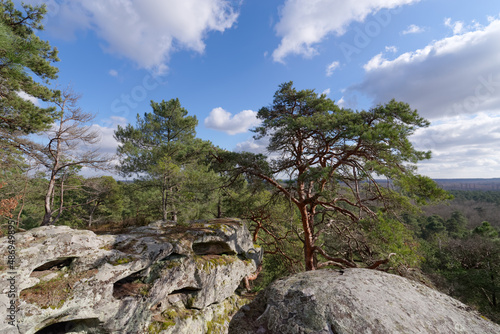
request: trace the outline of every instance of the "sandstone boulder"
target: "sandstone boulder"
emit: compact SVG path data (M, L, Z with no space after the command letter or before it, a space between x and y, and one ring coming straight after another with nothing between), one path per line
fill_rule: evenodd
M402 277L368 269L348 269L344 271L320 270L302 273L274 282L250 304L243 306L230 322L229 334L265 333L288 334L305 333L316 334L396 334L400 333L411 334L415 333L438 334L448 333L479 334L500 334L500 326L484 318L459 301L421 284Z
M227 333L228 320L243 303L233 294L244 277L254 272L262 257L261 249L253 245L247 227L240 221L227 219L193 223L188 226L177 226L158 222L145 227L134 228L118 234L97 235L90 231L74 230L64 226L54 226L42 227L16 234L16 256L15 285L18 305L17 326L13 327L5 321L10 298L6 295L10 288L8 266L4 257L0 261L0 333L33 334L56 333L205 333L211 328L212 333ZM5 237L0 242L0 254L7 254L8 244Z

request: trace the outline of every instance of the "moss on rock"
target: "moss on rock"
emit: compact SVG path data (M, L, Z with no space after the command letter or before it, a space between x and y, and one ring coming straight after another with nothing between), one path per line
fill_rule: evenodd
M196 261L196 265L197 269L202 270L208 273L217 267L222 266L226 266L231 264L238 260L236 256L220 255L203 255L201 256L194 256L194 260Z
M67 274L63 271L59 272L57 277L47 281L41 282L32 287L22 290L20 294L20 299L33 304L37 305L43 309L51 308L52 309L60 309L64 304L71 296L72 290L76 283L82 279L91 277L97 273L97 270L93 269L83 273L71 273Z

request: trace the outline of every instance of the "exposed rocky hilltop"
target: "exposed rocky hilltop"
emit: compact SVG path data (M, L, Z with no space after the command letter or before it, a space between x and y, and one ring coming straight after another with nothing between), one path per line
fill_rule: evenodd
M239 220L215 220L208 222L191 224L187 226L174 226L159 222L148 226L135 228L116 235L97 235L90 231L76 230L63 226L42 227L16 234L16 265L15 286L18 291L17 328L8 324L6 311L11 303L7 293L10 288L6 259L2 259L0 306L0 333L46 334L53 333L225 333L231 316L245 303L234 292L244 277L254 272L262 257L261 249L253 245L248 229ZM8 241L4 237L0 242L0 254L7 254Z
M11 299L7 296L12 282L5 256L1 261L0 284L1 291L0 298L0 333L45 334L67 333L94 334L188 333L192 334L219 333L242 334L259 333L291 334L426 333L431 334L452 333L500 334L500 327L481 316L460 302L423 285L401 277L368 269L322 270L301 273L274 282L250 303L236 295L235 291L244 277L254 272L262 257L261 249L253 245L249 231L243 223L237 220L228 219L178 226L158 222L147 226L134 228L118 234L97 235L91 231L77 230L62 226L43 227L16 234L16 266L15 283L18 305L17 326L10 326L6 320ZM8 242L4 237L0 242L0 251L7 255Z
M250 304L243 306L230 322L229 334L284 334L312 333L317 334L411 334L415 333L426 334L460 333L467 334L500 334L500 326L482 317L465 305L450 297L428 287L402 277L368 269L348 269L344 271L322 270L302 273L274 282Z

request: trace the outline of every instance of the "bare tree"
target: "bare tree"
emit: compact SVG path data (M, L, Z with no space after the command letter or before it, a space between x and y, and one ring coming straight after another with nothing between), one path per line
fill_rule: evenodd
M98 152L99 148L90 148L88 147L97 144L100 140L100 133L87 125L95 117L93 114L83 112L77 104L80 97L68 88L62 93L60 98L54 102L59 114L56 121L51 130L47 131L49 142L46 146L42 147L38 146L37 153L31 155L48 169L50 174L48 187L46 192L44 201L45 213L41 225L52 225L58 220L62 213L64 208L64 183L68 175L67 171L73 167L88 167L96 169L107 169L110 158L103 155ZM59 176L59 207L56 211L54 208L54 199L56 196L56 184Z

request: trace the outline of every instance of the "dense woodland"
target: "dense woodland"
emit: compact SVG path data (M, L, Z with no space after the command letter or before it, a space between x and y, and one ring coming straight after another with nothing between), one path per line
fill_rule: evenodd
M366 111L341 108L324 95L319 95L312 90L296 90L291 81L280 85L269 106L262 107L257 114L262 124L253 129L256 139L267 138L269 142L266 155L223 150L196 136L197 119L174 96L151 104L151 109L137 116L136 122L117 128L114 136L120 144L115 157L100 155L98 148L99 134L90 130L92 116L78 108L78 95L69 89L53 89L50 82L57 77L57 50L35 36L46 8L26 6L17 10L11 1L0 1L0 143L1 147L0 206L3 234L9 221L14 221L20 231L44 225L64 225L106 233L146 224L161 219L185 225L193 221L223 217L238 217L248 222L255 242L265 249L263 269L253 289L259 291L276 278L303 270L361 267L387 271L420 280L464 301L495 321L500 322L500 309L497 295L500 285L499 192L461 191L445 192L430 179L418 174L415 166L419 161L430 158L431 152L416 151L409 139L414 130L430 125L405 103L392 100ZM45 102L45 107L38 107L17 93L24 92ZM80 175L82 168L93 168L99 176L86 178Z

